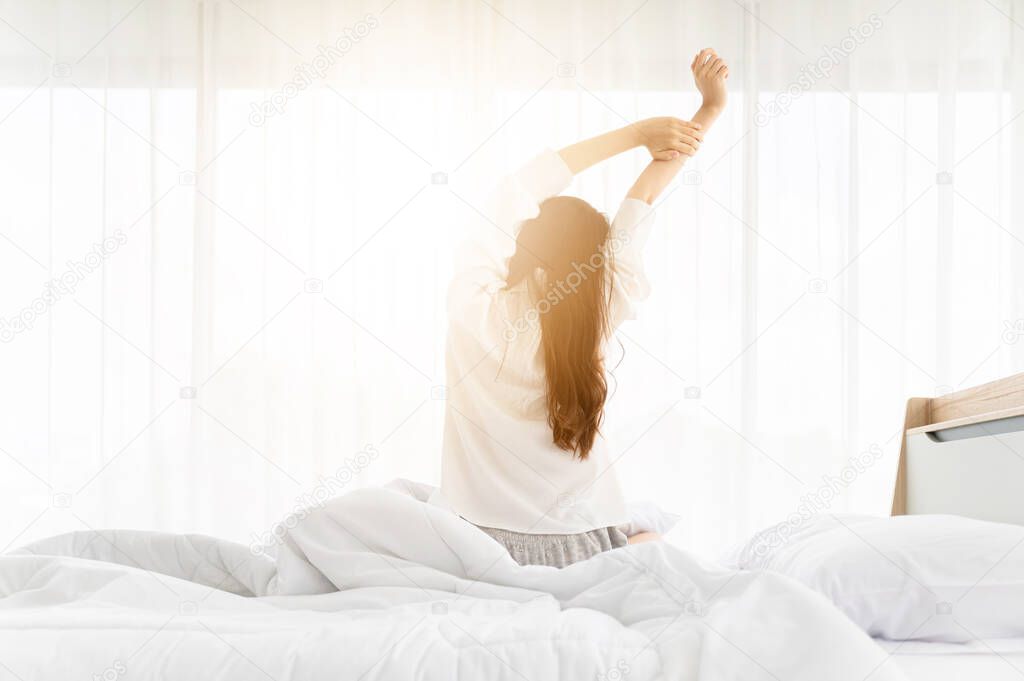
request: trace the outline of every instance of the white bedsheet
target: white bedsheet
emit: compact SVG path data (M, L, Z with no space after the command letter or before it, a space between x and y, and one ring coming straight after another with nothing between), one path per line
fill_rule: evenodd
M917 641L898 642L878 640L879 645L891 654L885 665L901 670L912 681L1020 681L1024 676L1024 639L990 639L961 644Z
M456 516L425 503L430 488L407 483L347 494L311 511L287 535L275 561L238 544L207 538L127 531L62 535L0 557L0 678L29 679L290 679L622 679L862 680L885 660L886 653L819 595L780 575L727 571L706 565L690 554L663 543L648 543L611 551L561 570L518 566L497 543ZM879 681L904 678L899 671L887 665L870 678Z

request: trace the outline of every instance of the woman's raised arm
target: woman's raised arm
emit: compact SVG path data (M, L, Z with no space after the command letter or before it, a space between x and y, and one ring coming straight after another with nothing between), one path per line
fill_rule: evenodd
M713 124L725 106L727 95L725 84L729 71L727 64L710 48L706 48L696 55L691 67L698 90L703 94L703 104L693 118L693 124L699 125L702 132L706 132ZM640 175L628 193L627 198L638 199L651 204L675 177L691 154L684 154L672 159L655 158Z

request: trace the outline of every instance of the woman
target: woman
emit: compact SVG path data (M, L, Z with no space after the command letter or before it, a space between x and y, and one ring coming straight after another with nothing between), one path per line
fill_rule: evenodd
M450 326L446 352L447 398L440 495L442 502L505 546L517 563L561 567L628 543L619 527L627 522L623 498L600 431L607 391L603 350L617 324L634 316L634 306L649 294L640 256L652 223L650 206L695 151L725 105L728 67L710 48L698 53L690 66L704 102L691 122L670 118L649 119L535 158L499 188L494 224L493 244L479 243L452 283L448 298ZM610 157L643 144L655 159L641 172L612 222L581 199L557 196L578 173ZM502 252L518 229L514 253ZM657 537L646 534L629 538L629 542Z

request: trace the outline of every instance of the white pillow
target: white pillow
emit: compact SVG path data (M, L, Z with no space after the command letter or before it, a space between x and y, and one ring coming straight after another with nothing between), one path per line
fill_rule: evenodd
M741 569L763 569L783 573L822 593L870 635L893 640L914 640L965 642L978 639L1024 637L1024 527L945 515L927 515L884 517L824 515L774 526L759 533L735 552L732 562Z

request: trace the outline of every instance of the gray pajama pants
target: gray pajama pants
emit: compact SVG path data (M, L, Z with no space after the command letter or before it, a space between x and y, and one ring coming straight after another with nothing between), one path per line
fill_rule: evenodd
M605 551L624 546L628 543L626 535L616 527L601 528L578 534L531 534L519 533L501 529L476 526L505 547L516 562L521 565L541 565L559 568L584 560Z

